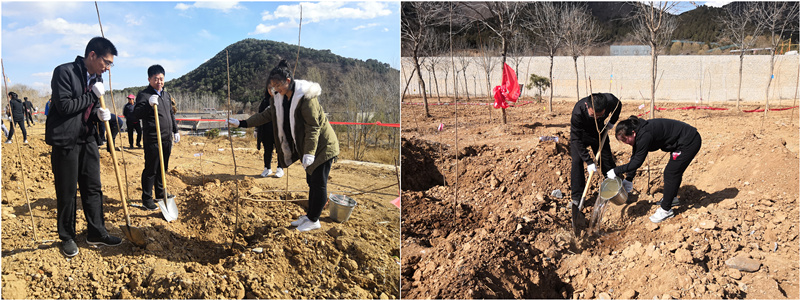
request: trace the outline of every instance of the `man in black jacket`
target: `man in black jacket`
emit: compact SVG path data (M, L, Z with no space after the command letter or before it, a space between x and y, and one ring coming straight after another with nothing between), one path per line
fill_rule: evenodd
M32 126L35 125L35 124L32 118L33 109L33 105L32 104L28 99L27 97L24 97L24 101L23 104L25 112L25 116L28 126Z
M137 148L141 148L142 130L140 125L140 121L134 114L134 107L135 97L132 93L127 96L128 102L123 109L123 116L125 117L126 121L128 137L130 148L133 148L134 142L133 133L136 132L136 142Z
M571 191L573 222L578 214L578 208L586 182L583 165L585 162L590 173L598 170L593 157L586 148L590 146L595 154L600 150L601 166L603 174L616 166L610 149L608 137L601 150L598 149L601 140L600 135L611 129L618 120L622 105L619 99L610 93L595 93L578 101L573 109L570 122L570 152L572 160L570 187ZM608 124L605 120L610 116Z
M12 138L15 131L15 123L19 126L23 134L24 139L24 143L28 144L27 136L27 132L25 126L25 111L23 102L18 99L18 95L14 92L9 92L8 96L10 100L9 103L10 104L9 111L10 115L11 125L8 137L7 144L9 144L13 142Z
M175 143L179 142L180 136L178 132L177 123L171 107L171 96L163 89L165 70L161 65L154 65L148 68L148 76L149 86L137 94L134 110L134 117L142 120L144 140L145 165L142 174L142 196L143 206L150 211L159 208L155 205L153 193L155 187L155 198L162 199L165 194L164 186L162 181L158 145L158 136L156 130L160 132L162 143L162 150L164 158L164 170L168 170L173 138ZM157 104L159 123L160 128L156 128L153 106ZM167 197L174 197L168 193Z
M45 126L45 142L52 147L51 162L57 201L57 225L63 254L70 257L78 254L78 248L75 241L76 195L78 185L81 192L82 207L87 223L87 235L86 239L89 244L115 246L121 244L121 239L110 235L105 228L103 210L103 196L100 175L99 153L97 145L98 135L95 124L110 120L110 110L100 108L99 99L105 92L101 75L113 66L113 60L118 51L108 39L97 37L90 40L86 47L85 57L77 56L74 62L62 64L55 68L51 82L51 106Z

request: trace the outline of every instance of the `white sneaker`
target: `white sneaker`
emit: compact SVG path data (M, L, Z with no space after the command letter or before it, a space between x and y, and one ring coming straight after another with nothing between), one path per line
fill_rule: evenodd
M304 232L313 230L321 228L321 225L319 221L313 222L312 223L309 219L308 221L300 225L297 229L300 232Z
M296 220L291 222L291 226L295 226L296 227L301 225L310 219L305 215L303 215Z
M27 144L28 144L28 140L24 140L24 143Z
M659 223L665 220L674 216L673 211L671 208L668 212L659 207L655 213L649 218L653 223Z
M278 167L275 173L275 177L277 178L281 178L284 174L284 173L283 169L279 167L279 169Z
M261 177L266 177L272 174L272 170L268 168L265 168L263 172L261 173Z
M4 143L9 144L11 144L13 141L10 139L9 139Z

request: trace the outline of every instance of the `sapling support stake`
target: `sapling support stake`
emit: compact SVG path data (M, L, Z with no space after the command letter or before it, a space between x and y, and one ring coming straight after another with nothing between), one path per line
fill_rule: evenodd
M231 251L236 238L236 234L239 229L239 211L240 201L239 190L238 169L236 161L234 147L232 137L233 135L230 129L230 125L229 127L228 134L233 162L234 172L234 177L236 192L235 200L236 204L235 221L235 227L231 241L230 247ZM227 96L228 107L227 111L228 119L230 119L231 109L232 111L230 92L230 81L229 58L229 52L226 48L226 64L227 82L228 80L227 89Z
M18 153L17 160L18 158L18 166L17 171L19 172L22 179L24 193L27 205L29 209L35 242L39 242L38 235L37 235L35 219L30 203L29 196L27 190L26 177L22 170L23 166L21 149L17 137L13 137L16 141ZM2 59L0 59L0 67L2 70L3 79L6 92L7 96L9 92L7 84L8 79L7 78L4 71L4 64L2 63ZM11 123L11 129L13 129L14 123L12 114L10 119ZM10 99L9 101L9 111L10 109ZM21 126L24 126L24 122L23 122Z
M124 151L119 151L122 153L121 158L124 172L125 180L126 197L130 200L129 184L127 178L128 178L127 169L127 165L124 153ZM109 68L108 73L108 78L109 90L111 94L112 104L114 111L114 115L119 116L118 112L117 112L113 94L113 89L111 83L111 71ZM95 1L96 10L98 18L98 23L101 30L101 35L104 39L104 33L101 21L99 12L99 8L97 2ZM118 131L122 128L118 117L114 120L117 124Z

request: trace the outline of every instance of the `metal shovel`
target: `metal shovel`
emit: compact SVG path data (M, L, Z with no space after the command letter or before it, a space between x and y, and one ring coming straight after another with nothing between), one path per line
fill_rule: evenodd
M114 140L113 141L109 121L104 121L108 142L110 146L110 151L117 181L121 199L122 199L124 211L126 219L126 225L120 227L126 238L134 244L140 247L144 247L146 244L146 238L141 230L131 225L130 217L125 193L123 192L122 185L122 179L120 175L115 149ZM101 108L105 109L104 96L100 96L100 102Z
M158 105L153 105L153 109L155 118L155 124L157 136L159 157L160 161L160 168L164 193L163 199L159 199L157 203L160 208L162 214L167 221L170 222L178 218L178 210L173 196L168 198L166 177L164 165L164 160L160 130L159 119L157 109Z
M573 230L577 236L580 233L577 227L578 219L580 218L585 219L585 214L581 211L583 207L584 200L587 193L592 179L595 172L591 171L589 174L588 181L587 179L584 190L582 194L580 202L576 209L573 204L572 211L572 222ZM603 136L599 145L598 150L595 157L595 161L599 161L602 151L602 149L607 137L607 131Z

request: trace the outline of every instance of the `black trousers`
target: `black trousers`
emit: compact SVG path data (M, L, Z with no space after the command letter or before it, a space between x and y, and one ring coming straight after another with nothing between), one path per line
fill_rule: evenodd
M82 209L87 222L87 237L99 238L108 234L104 224L102 187L100 177L99 152L96 141L82 144L76 144L71 150L60 147L52 147L51 164L54 180L57 203L57 227L59 238L63 241L76 238L76 221L77 198L76 194L78 186L80 188Z
M107 150L110 154L111 150L111 144L107 139L105 131L105 125L100 123L99 128L100 126L99 132L101 139L102 140L106 143L107 147ZM118 128L115 124L115 126L110 126L111 128L112 141L114 142L115 147L119 146L116 142L116 137L119 132ZM112 122L114 121L110 121L108 122Z
M661 208L668 211L671 209L672 200L677 194L682 181L683 175L688 166L699 151L702 144L702 139L699 133L696 133L696 135L688 145L670 154L669 160L664 170L663 175L664 176L663 199L667 199L662 201L661 202Z
M309 187L309 204L306 213L307 217L313 222L318 221L327 200L327 183L333 160L332 158L316 168L310 175L307 172L307 183Z
M26 111L25 114L26 120L29 127L30 125L31 124L35 124L32 117L32 113Z
M134 145L133 140L134 140L133 136L133 132L135 131L137 136L136 141L136 145L141 145L142 135L142 129L140 123L136 122L138 123L127 123L127 129L128 137L130 148L133 148Z
M13 120L11 121L11 125L9 129L9 134L7 139L12 140L15 130L14 128L16 123L19 127L20 127L23 134L24 140L27 140L27 132L25 127L25 123L24 119L19 121Z
M572 161L570 179L571 198L573 202L579 202L586 184L586 176L584 173L584 163L580 156L579 151L580 149L577 144L570 142L570 150ZM599 171L602 172L603 177L610 170L616 166L610 147L608 137L602 149L600 157L602 164ZM599 141L596 139L583 140L584 145L590 145L595 157L598 150Z
M271 128L266 129L264 133L259 132L260 136L260 143L262 143L264 147L264 153L263 157L264 161L264 167L270 169L271 169L271 161L273 156L274 146L274 133Z
M159 157L157 141L150 143L145 143L144 147L145 163L141 178L142 184L142 200L155 199L160 199L164 197L164 188L161 175L160 161ZM172 142L168 140L162 140L162 148L164 159L164 171L168 170L169 160L170 154L171 154ZM155 190L155 198L153 192L154 188Z

